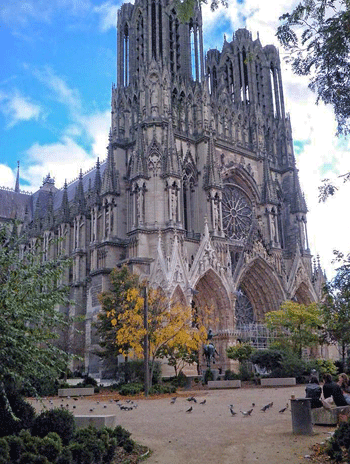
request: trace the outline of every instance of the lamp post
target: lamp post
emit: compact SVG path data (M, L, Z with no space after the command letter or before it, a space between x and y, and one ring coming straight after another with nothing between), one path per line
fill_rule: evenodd
M145 285L144 290L144 327L145 331L144 342L144 381L145 395L147 398L149 391L149 358L148 335L148 300L147 285Z

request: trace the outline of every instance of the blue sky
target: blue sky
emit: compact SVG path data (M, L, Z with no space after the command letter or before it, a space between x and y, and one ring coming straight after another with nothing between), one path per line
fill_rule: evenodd
M105 159L110 119L110 101L111 87L116 75L116 14L121 3L116 1L78 0L0 0L0 26L1 43L0 66L0 186L14 187L17 159L21 164L21 189L35 191L49 172L56 178L56 186L61 188L65 179L70 180L78 176L80 168L87 170L95 164L97 157ZM349 218L343 213L349 197L350 190L345 188L325 205L319 205L317 188L323 176L329 177L349 170L349 141L336 139L334 135L336 128L331 108L315 105L315 96L307 89L307 78L294 76L283 61L282 72L285 93L286 109L291 113L295 150L301 182L310 211L308 218L310 242L314 253L319 253L329 275L334 271L331 262L333 248L348 250ZM260 0L230 0L228 9L220 9L213 14L206 4L203 8L205 49L222 47L224 33L230 41L234 31L245 26L265 45L272 43L278 46L275 36L279 16L297 4L297 0L272 0L268 5ZM284 55L281 49L280 53L282 60Z

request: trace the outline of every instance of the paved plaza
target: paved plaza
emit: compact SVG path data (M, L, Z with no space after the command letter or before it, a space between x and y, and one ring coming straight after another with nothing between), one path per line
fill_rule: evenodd
M180 392L174 404L171 404L171 398L155 398L133 400L138 406L130 410L121 410L117 403L111 400L119 398L122 405L129 405L124 398L114 393L77 399L48 399L43 402L48 407L67 405L76 414L116 414L117 422L131 432L134 440L151 448L153 452L146 464L252 464L258 462L263 464L300 463L309 461L305 456L309 455L311 445L325 441L334 427L314 427L314 434L310 436L293 436L289 399L293 393L297 397L304 397L305 386L278 388L244 388L232 390L211 390ZM264 412L260 408L273 401L273 406ZM233 403L233 410L238 413L233 417L228 407ZM240 411L246 412L253 408L250 416L244 416ZM287 403L289 408L283 413L278 413ZM186 400L193 395L197 402ZM40 403L34 402L35 406L40 410ZM192 412L186 411L192 406ZM199 404L205 399L205 404Z

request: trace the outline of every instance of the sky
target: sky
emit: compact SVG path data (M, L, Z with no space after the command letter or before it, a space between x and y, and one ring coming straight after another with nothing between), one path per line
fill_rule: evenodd
M110 122L110 107L111 87L116 78L116 18L121 2L114 0L101 1L93 0L0 0L0 186L14 188L18 161L20 161L20 189L28 191L36 191L48 173L55 177L56 187L61 188L65 180L70 181L95 165L97 157L105 160ZM302 188L308 205L308 232L311 252L319 257L329 279L334 275L333 250L337 249L345 253L349 252L350 217L347 205L350 199L350 182L341 186L338 192L325 203L318 203L318 187L324 177L331 178L349 171L350 139L335 137L336 127L332 109L321 104L315 105L315 96L308 88L307 77L294 76L284 60L285 54L279 47L282 64L282 74L286 111L290 113L293 132L295 154ZM204 33L204 47L222 49L224 33L230 42L234 30L244 27L251 31L254 39L258 34L263 45L272 44L279 46L275 36L280 16L294 7L299 1L271 0L268 4L259 0L229 0L229 7L212 12L207 4L203 6Z

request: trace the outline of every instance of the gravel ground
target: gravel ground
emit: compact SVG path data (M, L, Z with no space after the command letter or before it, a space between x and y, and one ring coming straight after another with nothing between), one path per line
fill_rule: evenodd
M121 410L113 399L120 399L120 403L127 405L125 398L113 393L105 395L101 394L93 397L79 398L76 402L72 398L62 400L57 398L44 400L43 404L47 407L66 405L76 414L116 414L117 422L132 433L132 438L141 444L151 448L152 453L146 464L252 464L258 462L262 464L299 463L307 463L311 445L325 441L334 427L314 427L314 433L310 436L298 436L293 434L289 400L293 393L297 397L304 397L305 386L280 388L244 388L232 390L210 390L180 392L175 403L170 404L171 397L145 398L132 399L138 406L130 411ZM260 411L262 407L273 400L273 406L265 412ZM246 411L254 407L250 416L243 416L240 411ZM189 396L195 396L197 403L186 401ZM232 416L229 409L230 403L237 414ZM40 403L32 401L38 411L42 407ZM287 403L289 408L283 413L278 413ZM185 412L190 406L194 407L191 412ZM205 405L198 404L205 399Z

